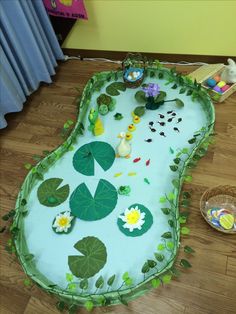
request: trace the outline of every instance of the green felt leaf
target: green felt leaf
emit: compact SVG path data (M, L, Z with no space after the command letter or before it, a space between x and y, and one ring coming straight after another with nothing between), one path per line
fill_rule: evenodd
M161 281L158 277L157 279L153 279L151 282L153 288L158 288L160 286L161 282Z
M162 103L164 100L167 94L165 93L167 92L161 91L160 92L155 98L155 103Z
M103 287L104 285L104 280L102 276L100 276L95 283L95 287L98 288L98 289Z
M193 92L194 91L190 89L187 91L187 95L186 93L187 96L191 96Z
M171 232L167 232L163 233L161 237L165 239L169 239L173 237L172 236Z
M168 223L172 229L174 226L174 222L171 218L169 221L168 219Z
M188 141L189 144L192 144L196 142L196 138L195 137L189 140Z
M151 227L153 223L153 217L151 213L148 208L141 204L132 204L129 208L129 210L132 206L133 208L137 206L141 213L145 213L145 216L144 221L145 221L140 230L139 229L135 229L131 232L128 228L125 228L123 227L126 222L125 222L120 218L118 218L117 223L118 226L121 232L127 236L134 237L140 236L147 232Z
M146 110L145 106L139 106L135 108L134 113L136 115L140 117L144 115Z
M145 262L141 270L142 273L146 273L149 272L150 268L148 264L148 262Z
M135 94L135 98L137 102L141 103L145 103L147 100L146 95L145 97L145 92L140 90L139 92L138 90Z
M173 179L172 182L173 186L176 188L178 188L180 183L181 182L177 179Z
M69 185L67 184L59 188L63 180L64 179L58 178L50 178L41 183L41 184L38 189L37 194L38 199L41 204L48 207L54 207L59 205L64 202L67 198L69 194Z
M183 107L184 107L184 102L182 100L178 99L176 99L175 102L176 102L176 106L180 108Z
M173 277L169 274L165 274L167 275L162 276L162 282L165 284L171 283L170 282L172 278Z
M157 247L157 248L159 251L163 251L165 248L164 244L159 244Z
M175 89L179 86L176 84L175 84L170 88Z
M159 202L161 203L165 203L167 201L166 197L162 196L164 197L160 197Z
M176 158L172 161L174 161L174 163L178 165L180 163L181 159L180 158Z
M81 279L79 286L81 289L86 290L88 289L88 279L86 278L82 280Z
M181 234L186 235L188 235L190 233L190 229L187 227L182 227L181 230Z
M97 273L103 268L106 263L107 259L107 253L105 245L97 238L92 236L88 236L77 242L74 246L75 249L81 253L81 255L68 256L68 263L70 270L74 276L81 278L89 278L93 276Z
M162 262L164 259L165 258L163 254L158 253L154 253L155 257L158 262Z
M93 310L94 306L93 302L91 300L87 300L85 303L85 305L84 305L87 311L89 311L89 312Z
M170 169L174 172L176 172L178 170L178 166L176 165L170 165Z
M104 179L100 179L93 198L88 188L85 183L80 184L74 191L71 196L69 201L71 210L73 215L83 220L89 221L93 221L101 219L105 217L112 212L116 205L118 196L115 187L110 183Z
M189 261L185 259L181 259L180 264L183 268L187 269L192 267L192 266Z
M188 254L196 253L195 252L195 250L191 248L191 247L186 245L184 248L184 252Z
M162 212L166 215L169 215L170 213L170 209L168 208L161 208Z
M152 268L153 268L157 265L156 261L152 260L148 260L147 262L149 267Z
M107 281L107 285L110 286L112 286L115 280L116 276L115 273L114 275L110 277Z
M184 87L182 87L179 92L179 94L184 94L186 92L186 88Z
M125 83L121 82L114 82L112 83L106 87L106 92L107 94L112 96L116 96L120 95L120 92L118 91L124 91L126 90L126 86Z
M94 174L94 159L101 166L104 171L106 171L111 168L115 159L115 152L111 145L105 142L98 141L94 141L94 142L89 143L82 146L78 149L74 155L73 160L73 165L76 170L82 174L89 176L93 176Z

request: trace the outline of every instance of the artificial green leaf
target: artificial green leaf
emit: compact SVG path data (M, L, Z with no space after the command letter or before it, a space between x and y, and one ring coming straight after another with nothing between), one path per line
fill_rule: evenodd
M73 304L71 304L68 309L68 314L76 314L78 309L77 305Z
M93 276L101 270L104 266L107 260L107 254L105 245L97 238L92 236L84 238L76 243L73 247L83 255L68 256L68 263L70 270L75 277L84 278L89 278Z
M189 150L188 148L184 148L180 151L184 154L188 154Z
M150 71L150 74L149 74L151 78L155 77L155 72L154 71Z
M171 220L168 220L168 223L172 229L174 226L174 222L171 218Z
M122 114L117 112L114 116L115 121L116 120L119 120L123 119L123 115Z
M32 166L30 163L25 163L24 165L25 169L30 170Z
M97 99L97 103L99 107L99 108L103 105L107 108L109 106L110 106L113 100L114 99L110 96L103 93L104 94L99 95L99 97Z
M174 151L170 146L169 150L171 154L174 154Z
M118 298L121 303L127 306L128 306L128 303L124 297L125 296L121 296L121 294Z
M104 280L102 276L100 276L95 283L95 287L98 288L102 288L104 285Z
M32 285L32 284L31 280L27 278L28 279L24 279L23 284L24 282L24 286L28 287Z
M175 84L170 88L175 89L179 86L176 84Z
M171 241L170 241L166 243L167 248L171 250L175 249L174 248L174 243Z
M89 143L82 146L75 152L73 159L73 165L75 169L76 170L83 175L92 176L94 175L94 159L101 166L104 171L106 171L111 168L115 159L115 152L111 145L105 142L98 141L94 141L94 142Z
M174 172L176 172L178 170L178 166L176 165L170 165L170 169Z
M50 178L41 183L41 184L38 189L37 194L39 202L43 205L49 207L54 207L59 205L64 202L67 198L69 194L69 186L68 184L63 186L59 188L63 180L64 179L56 178Z
M125 281L125 285L128 286L132 285L133 281L132 278L127 278Z
M162 212L166 215L169 215L170 213L170 209L168 208L161 208Z
M68 290L71 291L75 291L76 289L76 283L69 283L68 286Z
M88 279L86 278L82 280L81 280L79 284L79 287L83 290L87 290L88 288Z
M128 272L125 272L122 276L122 278L124 281L128 279L129 277L129 276Z
M32 254L26 254L25 256L24 254L25 261L27 261L28 262L33 260L34 259L34 255Z
M155 98L155 103L159 103L163 102L167 94L165 93L167 92L161 91L160 92Z
M161 237L165 239L169 239L173 237L172 236L171 232L167 232L163 233Z
M25 206L27 204L27 200L23 198L21 201L21 206Z
M152 260L148 260L147 262L149 267L152 268L153 268L157 265L156 261Z
M182 197L185 199L189 199L191 196L189 192L185 191L182 193Z
M102 295L98 297L98 303L102 306L106 305L106 300L105 296Z
M178 179L174 179L173 178L172 183L175 188L179 188L179 185L180 183Z
M170 283L170 282L172 278L171 274L165 274L165 275L161 277L163 278L161 278L163 283L166 284Z
M176 106L180 108L184 106L184 102L182 100L178 99L176 99L175 102L176 102Z
M181 230L181 234L186 235L188 235L190 233L190 229L187 227L182 227Z
M158 262L162 262L164 259L165 258L163 254L158 253L154 253L155 257Z
M109 278L107 282L108 286L112 286L115 280L116 276L115 274Z
M147 100L146 95L145 97L145 92L140 90L141 91L137 91L135 95L135 98L137 102L141 103L145 103Z
M56 304L56 308L61 312L65 309L65 305L66 305L64 301L58 301Z
M179 277L181 273L177 268L173 267L170 269L171 274L175 277Z
M43 182L44 178L43 174L41 174L41 173L37 171L35 172L35 176L38 180L42 180Z
M167 201L166 197L163 196L162 198L161 196L159 202L161 203L165 203Z
M195 253L195 250L191 248L191 247L186 245L184 248L184 252L190 254Z
M114 82L112 83L108 86L106 88L106 93L109 95L113 96L117 96L121 93L118 91L124 91L126 90L126 86L124 82Z
M181 212L180 217L188 217L189 215L189 211L183 211L185 212Z
M92 311L94 307L94 305L92 301L91 300L87 300L85 303L85 307L87 311Z
M83 220L89 221L93 221L101 219L105 217L111 213L116 205L118 196L115 187L110 183L104 179L100 179L94 195L93 197L90 191L85 183L80 184L74 191L70 197L70 202L69 200L71 210L73 215Z
M186 88L184 87L182 87L179 92L179 94L184 94L186 92Z
M6 226L2 226L4 227L0 227L0 233L2 233L6 230Z
M179 219L179 223L181 224L185 224L187 220L187 218L185 217L180 216Z
M175 198L175 194L171 192L171 193L168 194L168 199L169 201L173 201Z
M164 75L161 71L159 74L158 72L158 78L161 79L165 76Z
M193 159L197 161L201 159L203 157L197 154L196 153L193 157Z
M165 248L164 244L159 244L157 247L157 248L159 251L163 251Z
M180 264L183 268L187 269L192 267L192 266L189 261L188 261L185 259L181 259Z
M195 143L196 142L196 138L191 138L193 139L188 140L188 143L191 144Z
M180 163L181 159L180 158L176 158L172 161L174 161L174 163L178 165Z
M144 115L146 110L145 106L139 106L135 108L134 113L136 115L140 117Z
M161 282L161 281L158 277L157 279L153 279L151 282L153 288L156 288L160 286Z
M187 95L186 93L187 96L191 96L193 92L194 91L190 89L187 91Z
M190 202L190 200L188 199L183 199L180 204L182 205L180 206L187 208L189 206Z
M66 281L68 282L72 282L74 278L73 274L69 273L66 273Z
M184 177L184 181L190 183L188 182L192 182L192 177L193 176L189 175Z
M150 268L148 264L148 262L145 262L141 270L142 273L146 273L149 272Z

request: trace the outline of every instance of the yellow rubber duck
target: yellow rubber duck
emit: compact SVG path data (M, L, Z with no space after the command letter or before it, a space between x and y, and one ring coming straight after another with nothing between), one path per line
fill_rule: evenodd
M136 115L134 115L133 118L133 123L138 124L140 121L140 117Z
M132 139L133 135L129 132L126 132L126 140L128 140L128 141Z
M136 130L136 126L135 128L134 124L130 124L128 127L128 131L132 132Z
M127 142L126 137L126 133L124 132L120 132L119 136L117 137L121 139L119 144L116 149L117 151L116 157L121 157L130 158L131 149L131 145Z

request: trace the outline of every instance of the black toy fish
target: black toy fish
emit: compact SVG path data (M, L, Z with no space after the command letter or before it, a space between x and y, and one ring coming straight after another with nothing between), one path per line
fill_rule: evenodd
M151 143L152 141L152 139L149 139L145 140L145 142Z
M164 132L160 132L159 134L164 137L166 137L165 133Z

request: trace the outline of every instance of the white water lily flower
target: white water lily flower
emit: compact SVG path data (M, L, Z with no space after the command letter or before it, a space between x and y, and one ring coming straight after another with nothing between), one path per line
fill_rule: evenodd
M70 215L70 211L67 211L63 213L59 213L56 217L55 221L53 225L54 228L56 228L55 232L67 232L68 230L71 226L71 221L73 220L73 216Z
M142 226L145 222L144 217L145 219L145 213L141 212L138 208L138 206L134 206L136 207L127 208L124 213L124 214L119 216L119 217L121 220L126 223L122 226L125 228L129 229L130 232L133 232L134 228L135 229L141 230Z

